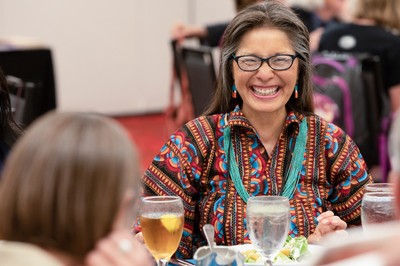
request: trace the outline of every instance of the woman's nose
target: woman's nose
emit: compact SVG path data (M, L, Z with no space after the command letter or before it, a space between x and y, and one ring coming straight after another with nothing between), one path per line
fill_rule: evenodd
M267 62L264 61L261 66L257 71L256 76L259 78L265 79L268 78L275 76L273 75L275 74L273 69L269 66Z

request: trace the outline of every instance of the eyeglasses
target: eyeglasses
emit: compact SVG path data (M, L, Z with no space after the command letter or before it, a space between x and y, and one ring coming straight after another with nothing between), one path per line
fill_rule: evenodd
M277 71L281 71L289 69L292 65L295 59L299 55L293 55L285 54L275 55L267 58L263 58L258 56L252 55L247 55L237 56L233 54L232 56L238 65L241 70L250 72L258 70L262 65L265 61L269 66L271 68Z

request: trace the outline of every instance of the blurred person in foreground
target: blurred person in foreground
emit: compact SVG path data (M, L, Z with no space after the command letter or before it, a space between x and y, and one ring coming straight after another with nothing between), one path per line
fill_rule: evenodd
M384 92L388 97L390 101L391 112L395 112L400 109L400 36L398 35L400 28L400 1L396 0L348 0L347 5L351 6L352 12L352 19L350 23L335 24L327 28L321 37L318 50L323 51L357 53L367 53L378 56L380 59L382 68L382 78L385 91Z
M368 235L365 235L361 229L349 230L349 234L347 239L339 238L335 237L327 238L323 244L327 246L326 250L320 254L316 254L317 257L313 265L323 266L362 266L366 265L381 266L396 266L400 265L400 254L398 250L398 246L400 242L400 222L396 221L385 224L378 224L368 229ZM400 113L397 113L392 126L389 141L390 160L392 167L390 174L390 180L395 183L395 190L397 213L398 220L400 217Z
M177 195L183 199L185 210L185 222L183 235L176 256L190 258L197 247L207 244L201 232L204 223L213 224L215 231L215 240L218 245L234 245L250 243L246 220L246 202L249 197L264 195L282 195L290 198L291 212L290 236L306 236L310 243L314 243L327 234L345 230L347 226L360 225L361 201L364 186L372 181L357 145L343 130L313 114L309 35L304 23L285 5L276 1L266 1L248 7L237 14L224 33L221 55L221 61L216 92L209 108L204 115L190 121L171 136L144 174L145 195Z
M0 127L1 125L0 134L0 174L3 168L4 163L8 155L11 148L21 134L22 130L20 126L15 122L11 106L10 96L9 89L5 75L0 66Z
M24 135L16 144L6 162L0 186L0 241L0 265L152 265L152 260L143 245L134 239L129 229L134 213L141 186L136 154L129 138L123 128L113 120L94 114L72 113L55 113L51 112L40 118L30 126Z

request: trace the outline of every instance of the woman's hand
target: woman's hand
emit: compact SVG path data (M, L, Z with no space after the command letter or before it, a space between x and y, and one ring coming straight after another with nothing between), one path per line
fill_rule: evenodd
M312 244L314 243L318 243L322 238L324 236L328 234L333 232L342 234L347 235L346 231L345 230L347 227L347 223L342 220L331 211L326 211L321 214L317 219L318 220L318 224L316 228L314 233L308 237L308 242Z
M129 230L118 230L98 242L94 250L87 255L85 259L85 265L90 266L120 266L133 265L154 266L154 260L144 245L137 240L131 233Z

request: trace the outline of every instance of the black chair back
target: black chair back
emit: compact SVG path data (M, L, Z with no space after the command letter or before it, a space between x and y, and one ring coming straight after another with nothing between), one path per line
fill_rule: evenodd
M205 110L209 104L214 93L216 80L216 74L214 66L212 48L207 46L200 46L196 47L182 47L181 52L182 60L185 72L187 76L188 84L192 97L194 108L194 112L196 117L201 115Z

